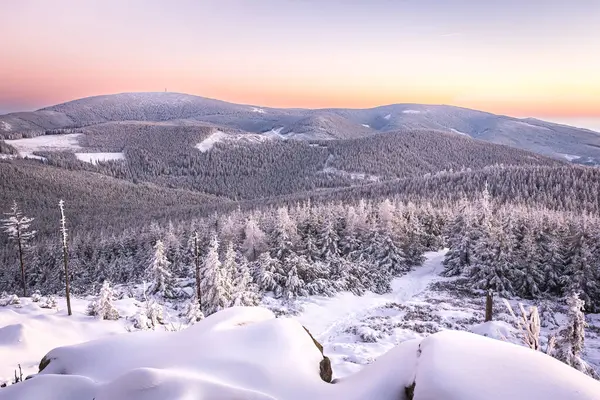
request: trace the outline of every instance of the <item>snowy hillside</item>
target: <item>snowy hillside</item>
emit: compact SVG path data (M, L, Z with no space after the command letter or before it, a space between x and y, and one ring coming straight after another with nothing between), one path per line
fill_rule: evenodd
M141 121L150 122L171 121L182 125L199 121L253 133L269 132L275 129L281 129L282 134L298 139L344 139L373 136L378 133L417 129L421 129L460 133L474 138L518 148L561 159L562 154L576 155L583 160L600 161L600 135L593 131L532 119L521 119L445 105L395 104L366 109L280 109L236 104L186 94L160 92L156 93L125 93L85 98L57 105L33 112L17 113L0 116L0 138L16 138L25 133L36 132L40 134L49 129L80 127L87 127L114 121Z

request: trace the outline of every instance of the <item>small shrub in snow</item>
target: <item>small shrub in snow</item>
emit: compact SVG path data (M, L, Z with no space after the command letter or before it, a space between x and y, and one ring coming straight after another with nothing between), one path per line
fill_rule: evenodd
M109 281L104 281L104 282L99 295L97 299L91 302L88 307L88 315L95 316L105 320L115 320L119 319L119 314L113 304L114 294Z
M158 303L154 300L150 299L152 300L147 301L144 310L139 312L132 317L133 328L141 330L154 330L158 325L162 325L164 323L163 314L163 307Z
M13 294L14 295L9 295L5 296L2 298L0 298L0 306L4 306L3 307L11 305L19 305L20 303L20 299L17 295Z
M58 309L57 299L53 296L48 296L48 297L40 299L39 306L40 308L51 309Z
M39 302L40 301L42 297L41 298L41 293L39 291L35 291L32 295L31 297L31 301L35 303Z
M194 296L186 305L185 309L182 315L184 317L187 324L191 325L204 319L204 315L201 310L197 300Z

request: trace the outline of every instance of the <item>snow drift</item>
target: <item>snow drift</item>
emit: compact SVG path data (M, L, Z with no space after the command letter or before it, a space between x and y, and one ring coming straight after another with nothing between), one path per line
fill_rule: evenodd
M303 399L452 400L486 399L491 400L528 400L533 399L560 400L592 400L600 397L600 383L546 355L523 347L465 332L444 331L425 338L404 342L356 374L332 383L325 382L321 377L322 354L300 323L290 318L277 318L265 308L235 307L217 313L183 331L175 332L140 332L118 335L77 345L58 348L49 352L42 361L42 371L29 380L0 390L0 400L21 400L39 398L51 400L78 400L83 399L108 400L226 399L261 399L299 400Z

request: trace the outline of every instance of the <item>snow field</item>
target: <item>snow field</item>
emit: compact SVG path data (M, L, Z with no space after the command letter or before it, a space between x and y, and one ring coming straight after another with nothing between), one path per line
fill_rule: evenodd
M125 160L125 155L121 151L116 153L75 153L75 156L80 160L88 163L95 164L99 162L112 161L116 161Z
M82 148L79 144L78 141L82 134L77 133L73 134L49 135L43 135L32 138L17 139L11 140L5 140L6 143L14 147L18 151L20 156L26 158L42 158L33 154L34 152L43 151L61 151L78 150Z

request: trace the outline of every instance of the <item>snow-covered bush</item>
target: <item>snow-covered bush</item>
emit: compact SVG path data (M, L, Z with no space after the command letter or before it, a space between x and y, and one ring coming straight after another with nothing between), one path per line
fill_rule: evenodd
M35 291L31 296L31 301L35 303L39 302L40 301L42 297L41 298L41 293L39 291Z
M96 316L102 319L107 320L115 320L119 319L119 314L117 310L113 305L114 295L113 291L108 280L104 281L104 282L99 295L97 299L91 302L88 306L88 315L92 316Z
M157 326L164 324L163 311L163 306L151 298L150 300L146 301L144 310L137 313L131 318L133 324L133 328L141 330L155 330Z
M11 295L7 295L0 298L0 306L4 307L6 306L13 305L17 305L21 304L20 299L17 295L13 294Z
M41 308L50 309L58 309L57 299L52 295L47 297L40 299L39 303L39 307Z
M205 317L200 308L199 302L196 297L192 297L186 304L184 311L181 316L184 317L187 324L191 325L204 319Z

